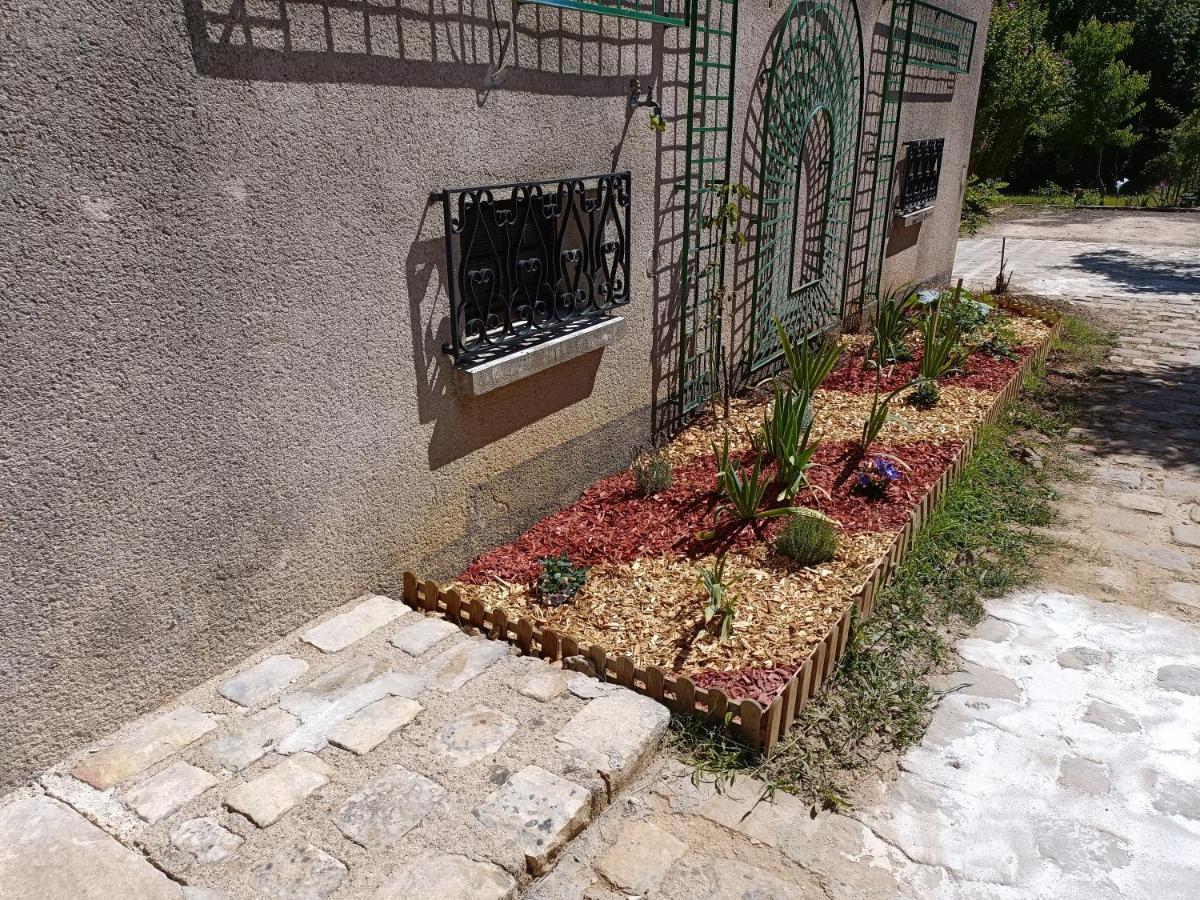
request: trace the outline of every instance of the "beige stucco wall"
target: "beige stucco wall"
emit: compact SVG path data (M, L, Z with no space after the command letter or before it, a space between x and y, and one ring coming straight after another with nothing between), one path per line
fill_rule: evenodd
M373 20L371 55L358 18L335 10L335 53L325 48L321 23L296 4L290 53L260 36L255 51L194 45L195 5L71 1L38 5L1 0L4 71L0 283L4 299L0 340L0 694L0 787L11 785L69 750L238 660L267 640L368 589L394 589L406 566L441 577L569 499L594 477L622 468L663 420L672 369L678 217L656 213L672 204L671 182L681 165L682 33L521 6L514 37L481 0L413 5L400 23ZM632 302L618 343L478 399L457 392L441 346L447 335L441 212L426 205L430 191L452 186L605 172L633 170ZM903 258L907 278L949 272L958 207L946 204ZM738 82L749 85L780 8L743 4ZM630 76L676 85L663 93L674 129L660 139L646 127L646 111L628 116L624 96ZM975 82L966 80L947 106L966 146Z

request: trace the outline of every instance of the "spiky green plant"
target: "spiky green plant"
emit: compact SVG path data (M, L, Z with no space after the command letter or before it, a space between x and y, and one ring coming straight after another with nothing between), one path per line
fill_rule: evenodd
M872 342L866 361L873 362L876 367L882 368L891 363L911 359L912 355L907 346L906 340L916 324L911 312L918 302L916 294L906 290L881 299L877 307L872 324Z
M767 490L771 483L771 478L764 473L764 461L762 452L756 453L754 463L748 472L731 459L729 435L726 431L721 450L713 443L713 450L717 460L717 490L728 502L721 505L715 511L713 528L702 532L697 535L702 541L715 537L721 516L727 514L740 521L747 522L790 514L796 511L794 507L781 507L764 510L760 509Z
M776 482L781 488L776 500L791 500L806 483L808 470L820 442L811 440L814 413L811 395L783 387L777 382L774 389L774 398L755 439L757 449L774 459L776 466Z
M710 626L715 618L719 617L717 636L719 640L724 641L731 635L736 607L736 599L731 589L742 578L739 576L727 579L725 574L726 556L723 552L717 558L714 566L701 569L698 579L706 594L706 603L704 611L704 622L706 627Z
M969 352L961 343L962 333L953 320L941 315L941 303L937 302L921 320L919 327L923 342L923 353L919 368L920 377L927 381L933 381L961 367Z
M841 354L841 347L835 340L824 341L820 346L814 349L809 340L803 339L793 346L780 319L776 316L774 323L793 384L797 390L810 395L814 392L834 368Z
M877 385L874 395L871 409L865 421L860 441L860 453L865 455L870 446L874 442L885 425L889 422L896 422L908 428L909 424L902 418L890 412L890 403L895 397L910 386L905 384L885 396L881 396Z

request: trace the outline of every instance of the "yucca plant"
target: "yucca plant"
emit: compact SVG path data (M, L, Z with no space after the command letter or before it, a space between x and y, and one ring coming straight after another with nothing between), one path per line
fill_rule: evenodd
M877 368L882 368L892 363L913 358L905 341L916 325L911 313L918 302L916 294L906 291L882 299L876 309L871 328L873 337L866 363L873 361Z
M877 438L883 427L889 422L896 422L906 427L910 427L904 419L890 412L890 403L895 397L910 386L905 384L885 396L881 396L878 387L876 388L871 409L865 422L860 440L860 452L865 455L870 446Z
M820 442L810 440L814 417L811 396L791 388L785 388L776 382L773 402L755 439L756 449L774 459L776 466L776 483L782 487L776 500L791 500L807 481L807 473Z
M934 381L960 367L969 353L961 344L962 332L951 319L941 316L940 302L933 305L929 313L921 319L919 328L923 341L923 353L919 369L920 377L927 381Z
M725 575L726 557L723 553L718 556L713 568L702 568L697 582L703 587L707 597L704 613L704 622L706 627L710 626L715 618L719 617L717 637L722 641L728 638L732 633L736 601L731 589L742 578L736 577L727 580Z
M835 341L826 341L815 350L806 338L793 345L780 319L776 316L774 323L791 377L792 382L796 389L806 394L812 395L834 368L841 354L841 346Z
M721 514L729 514L739 521L747 522L790 514L796 511L792 506L761 510L762 502L771 483L770 477L764 474L764 461L762 452L756 453L754 464L748 472L730 458L729 432L725 433L722 449L713 444L713 450L717 460L717 490L728 502L718 507L714 512L714 528L698 533L697 537L703 541L715 537Z

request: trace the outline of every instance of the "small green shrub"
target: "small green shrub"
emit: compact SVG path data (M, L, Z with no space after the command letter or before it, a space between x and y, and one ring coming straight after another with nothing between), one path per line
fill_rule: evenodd
M550 606L558 606L569 602L583 587L586 582L588 567L573 566L566 554L556 557L548 557L540 560L542 570L536 585L538 595L544 604Z
M941 316L951 325L957 329L964 339L973 335L984 327L990 320L994 311L992 306L964 291L958 296L951 295L942 301Z
M1012 326L1001 320L993 318L982 331L980 342L978 346L981 351L997 359L1015 359L1019 357L1015 350L1019 343L1019 338Z
M973 174L968 180L965 190L961 216L961 230L970 236L976 234L992 217L994 207L1003 201L1002 191L1008 183L993 179L981 181Z
M935 380L922 380L917 381L913 390L906 399L909 404L916 407L926 409L936 406L940 399L940 388Z
M704 611L705 626L712 632L713 619L718 619L716 635L721 642L731 636L737 600L730 589L740 580L740 576L726 580L725 572L726 558L723 552L717 559L714 568L702 568L697 582L703 587L706 594L706 603Z
M838 537L833 520L812 510L800 510L789 518L776 539L775 545L778 552L802 566L811 566L831 561L835 557L838 546Z
M660 451L639 454L634 460L630 469L638 492L646 496L652 495L666 490L672 485L672 467L669 457Z

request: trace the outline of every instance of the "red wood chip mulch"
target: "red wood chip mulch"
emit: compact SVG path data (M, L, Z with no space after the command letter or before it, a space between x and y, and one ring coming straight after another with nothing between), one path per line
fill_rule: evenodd
M970 354L961 373L944 377L938 381L945 386L959 386L982 390L999 392L1020 367L1024 358L1033 352L1033 347L1020 347L1016 349L1018 359L995 358L978 350ZM877 384L877 374L874 368L864 368L863 362L867 351L866 346L845 354L837 367L821 384L821 388L859 394L874 392ZM922 354L918 348L913 361L894 364L886 368L878 384L881 391L890 392L913 380L917 375Z
M726 520L716 540L698 541L695 533L711 526L715 505L715 460L711 455L675 469L671 488L649 498L637 494L630 473L619 473L595 483L576 503L538 522L514 542L485 552L459 577L463 583L482 584L496 577L511 583L532 583L540 575L540 559L565 553L575 565L622 564L639 558L669 554L704 554L772 539L785 522L783 518L763 520L758 527ZM838 521L848 533L900 530L915 505L948 466L962 442L900 444L896 449L873 447L871 456L884 455L902 462L903 477L884 500L873 500L853 492L854 442L844 441L820 445L809 477L816 490L801 492L797 504L816 508Z
M709 669L694 673L689 676L696 686L704 689L717 688L725 692L731 700L753 699L765 708L772 702L802 664L798 662L791 665L768 668L748 668L731 672L726 672Z

